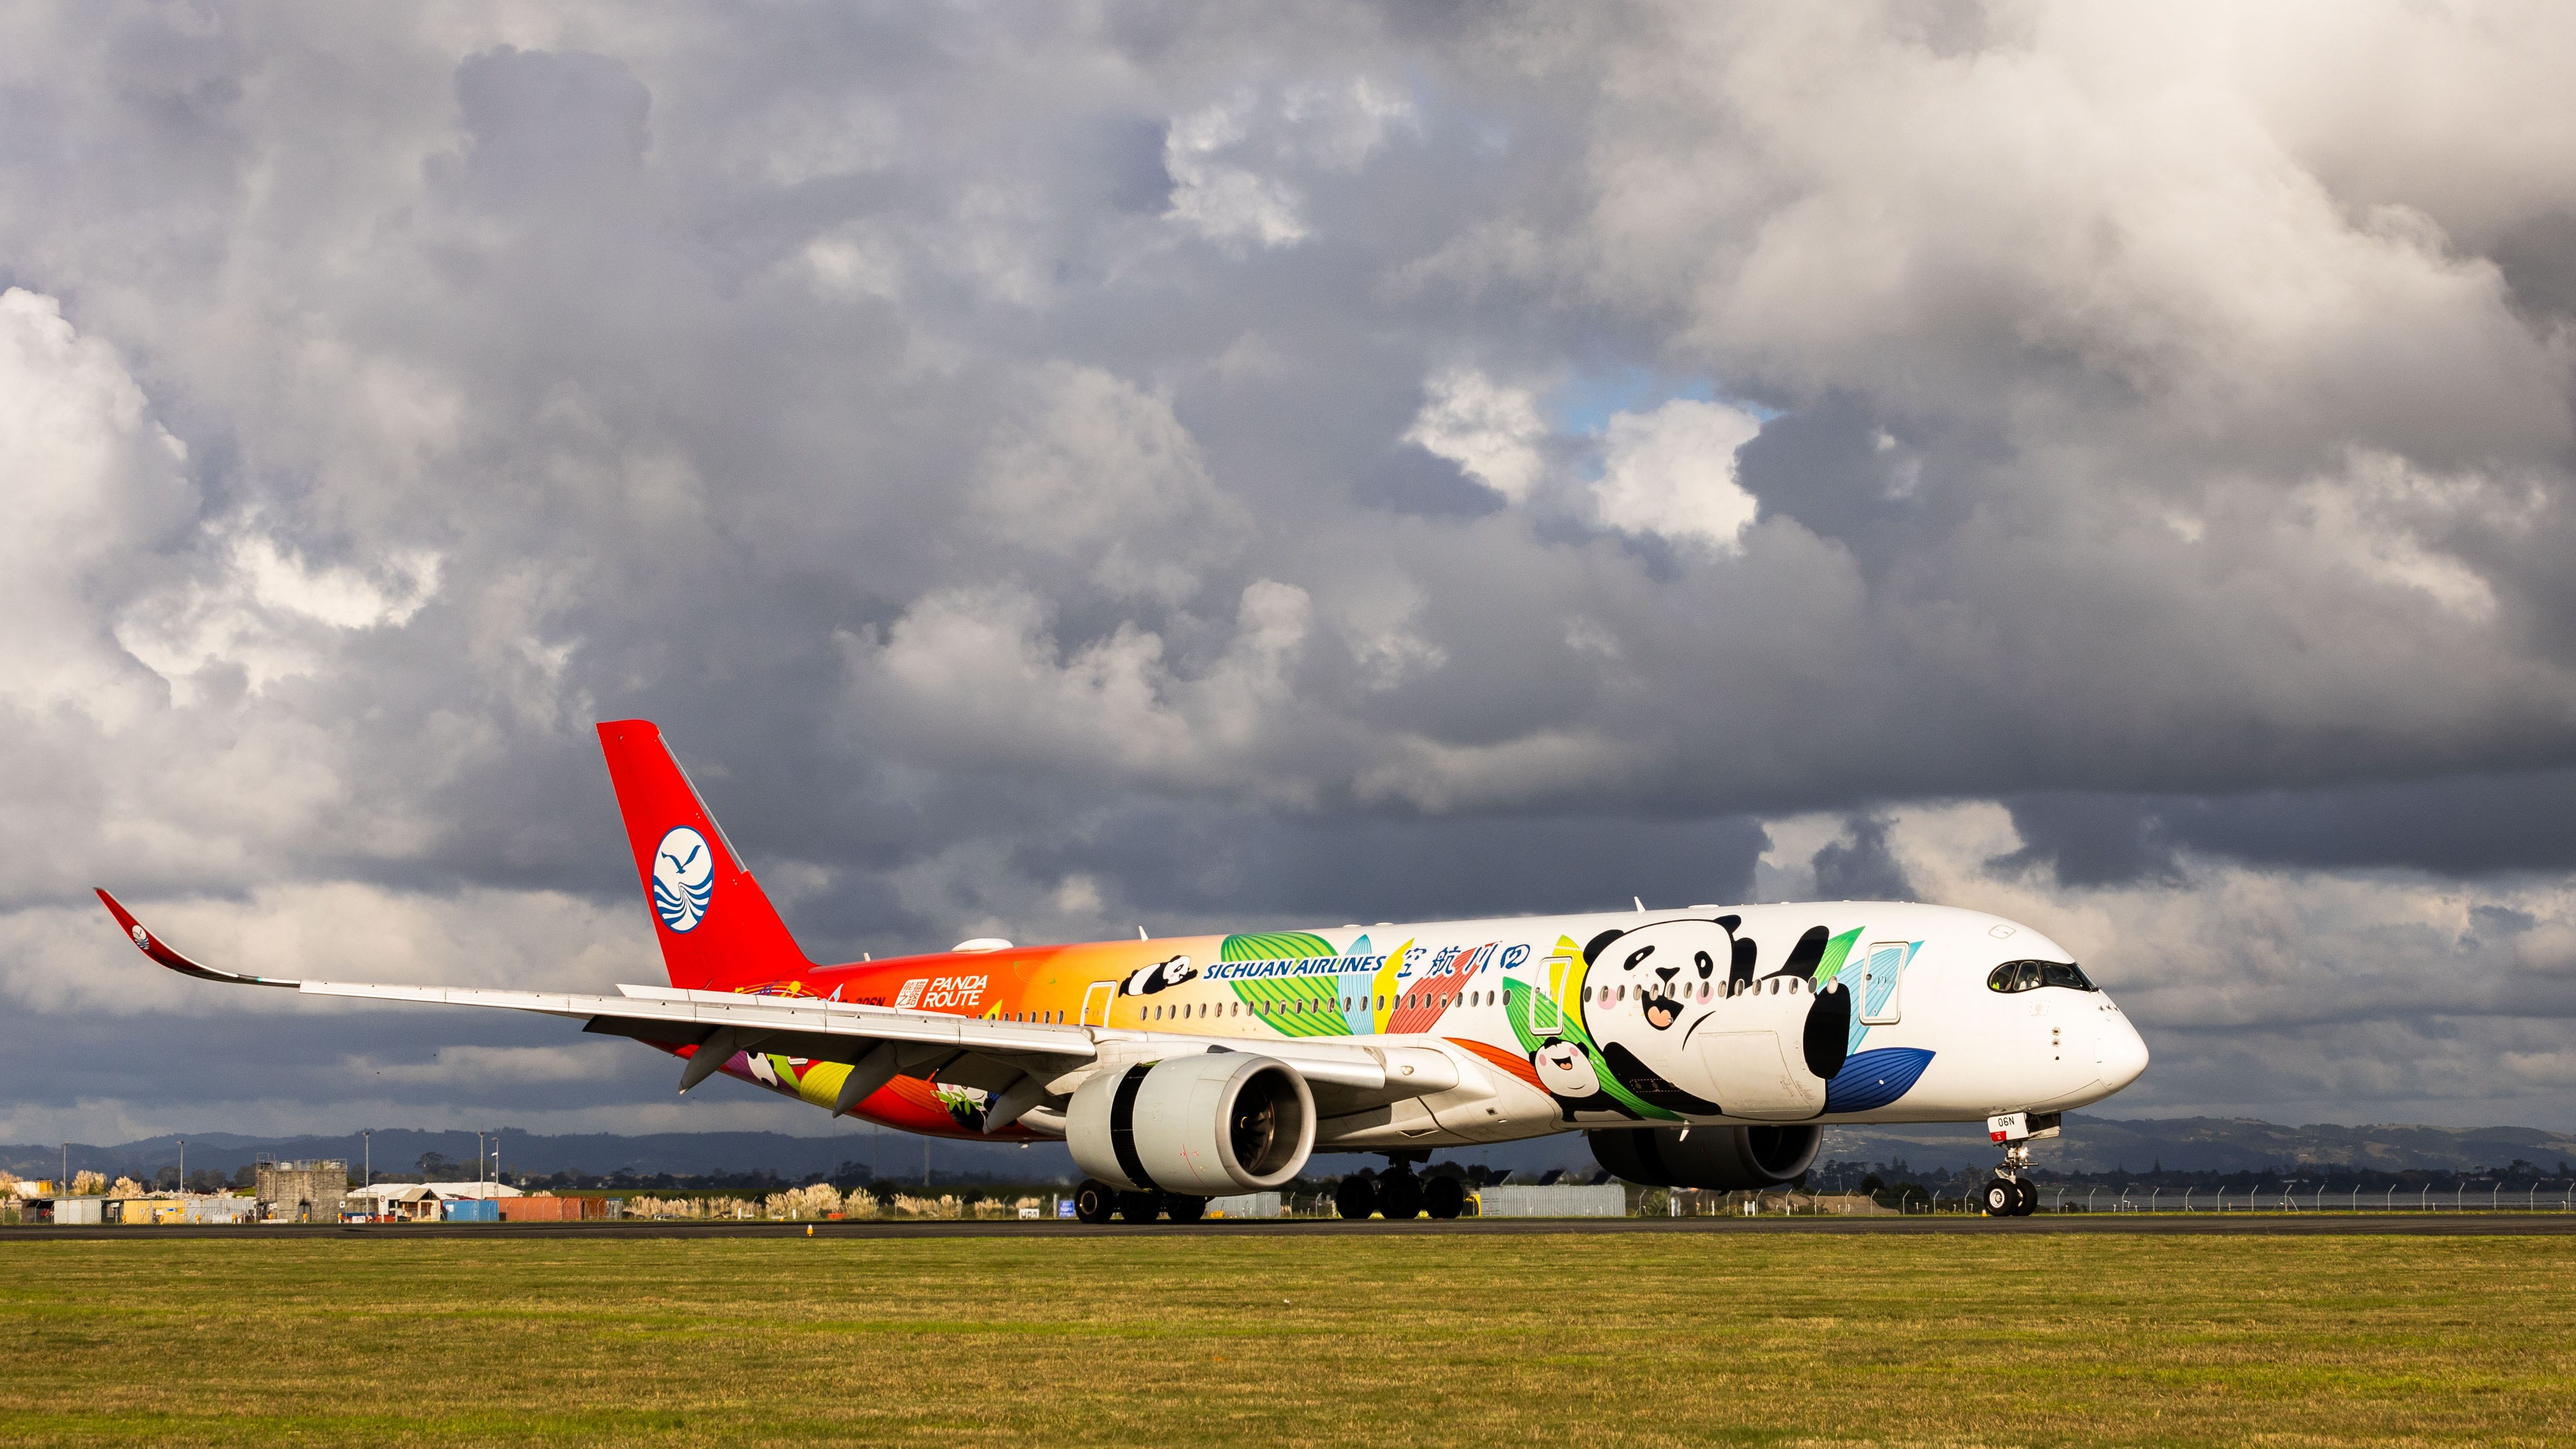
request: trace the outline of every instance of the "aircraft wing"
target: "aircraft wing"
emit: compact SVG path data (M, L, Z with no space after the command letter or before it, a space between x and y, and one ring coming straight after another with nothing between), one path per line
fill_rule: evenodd
M1315 1083L1385 1098L1432 1094L1458 1085L1456 1062L1434 1048L1302 1041L1264 1042L1059 1024L1012 1022L795 997L623 985L618 996L470 988L333 982L259 976L208 967L169 947L102 888L99 897L139 949L165 968L210 981L291 989L309 995L492 1008L545 1014L585 1022L585 1030L691 1050L679 1086L684 1093L743 1051L771 1052L853 1067L834 1110L842 1114L895 1077L939 1074L942 1081L996 1093L1010 1120L1072 1088L1092 1067L1197 1051L1251 1051L1286 1061ZM1009 1123L988 1111L988 1131Z

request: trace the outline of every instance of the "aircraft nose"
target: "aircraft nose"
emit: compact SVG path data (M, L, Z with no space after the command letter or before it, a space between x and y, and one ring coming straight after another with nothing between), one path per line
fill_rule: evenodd
M2106 1013L2101 1023L2097 1058L2101 1082L2113 1092L2125 1087L2141 1076L2149 1062L2150 1054L2142 1038L2124 1016Z

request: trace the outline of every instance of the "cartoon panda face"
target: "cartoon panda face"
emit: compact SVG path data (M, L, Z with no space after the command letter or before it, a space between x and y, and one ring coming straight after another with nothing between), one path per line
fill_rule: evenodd
M1665 1033L1680 1021L1688 1003L1709 999L1719 979L1727 973L1735 954L1735 937L1726 920L1679 920L1654 923L1634 930L1596 938L1587 980L1597 986L1607 986L1637 1003L1638 1014L1651 1030Z
M1584 1022L1604 1072L1640 1102L1687 1116L1714 1115L1723 1110L1689 1052L1690 1031L1723 996L1728 980L1751 966L1752 943L1739 943L1734 930L1740 918L1663 920L1625 931L1603 932L1586 947Z
M1583 1044L1552 1036L1543 1041L1533 1056L1533 1065L1543 1087L1560 1099L1577 1099L1602 1094L1590 1050Z

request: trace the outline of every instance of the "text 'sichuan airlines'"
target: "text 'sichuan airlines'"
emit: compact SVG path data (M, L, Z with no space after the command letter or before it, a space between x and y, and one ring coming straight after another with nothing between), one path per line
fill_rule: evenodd
M2059 1112L2106 1098L2142 1073L2149 1054L2127 1019L2057 945L2029 927L1974 911L1907 903L1812 902L1369 926L1034 947L976 939L943 954L825 966L807 960L651 722L615 721L598 728L670 984L621 986L617 996L286 980L207 968L172 950L103 890L99 895L138 947L163 966L205 979L334 996L489 1007L562 1016L683 1058L681 1092L721 1071L826 1109L913 1132L989 1140L1062 1139L1089 1177L1077 1198L1085 1219L1196 1218L1209 1197L1284 1185L1319 1151L1385 1154L1393 1171L1344 1180L1345 1215L1454 1216L1462 1204L1456 1180L1412 1175L1433 1150L1583 1131L1601 1164L1635 1183L1724 1189L1774 1187L1806 1171L1828 1123L1985 1121L2006 1155L1984 1195L1990 1213L2029 1213L2037 1198L2022 1175L2030 1138L2054 1135Z

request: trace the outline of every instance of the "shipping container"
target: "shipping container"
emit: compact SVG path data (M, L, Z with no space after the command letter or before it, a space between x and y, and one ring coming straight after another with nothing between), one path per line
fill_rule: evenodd
M500 1219L504 1221L573 1221L604 1216L605 1202L600 1198L571 1196L531 1195L520 1197L499 1199Z

